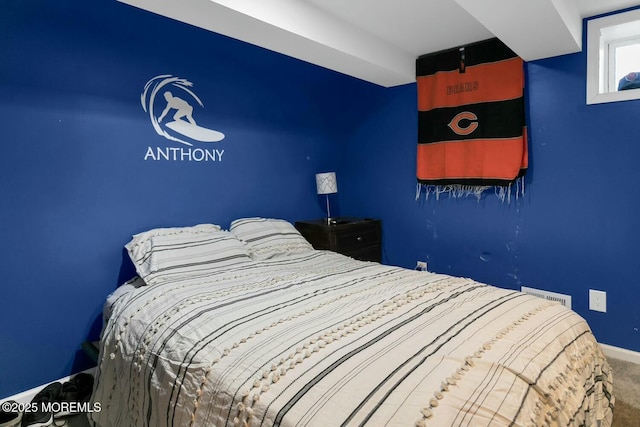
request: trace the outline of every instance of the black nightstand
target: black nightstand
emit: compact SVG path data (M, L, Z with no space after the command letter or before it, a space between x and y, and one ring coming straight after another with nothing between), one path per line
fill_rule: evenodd
M331 223L327 224L327 219L320 219L296 222L295 227L311 244L316 249L331 250L359 260L381 262L382 258L381 227L381 221L377 219L344 217L333 218Z

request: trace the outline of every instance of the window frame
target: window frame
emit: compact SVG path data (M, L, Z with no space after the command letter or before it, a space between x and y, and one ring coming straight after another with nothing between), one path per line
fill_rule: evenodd
M632 89L624 91L609 92L604 89L609 86L610 79L609 74L610 67L608 50L611 45L633 38L640 38L640 29L629 32L629 28L635 23L640 27L640 9L635 9L630 11L622 12L607 16L588 20L587 25L587 89L586 104L595 104L640 99L640 89ZM616 35L616 30L624 30Z

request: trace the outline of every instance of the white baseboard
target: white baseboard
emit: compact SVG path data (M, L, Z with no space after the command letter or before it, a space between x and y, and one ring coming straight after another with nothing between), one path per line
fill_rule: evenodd
M629 362L640 364L640 352L637 352L618 347L608 345L604 344L600 344L601 347L606 357L609 357Z
M0 399L0 401L4 401L13 400L21 404L28 404L35 396L35 395L47 385L56 381L61 383L68 382L75 374L56 380L49 382L51 383L44 384L38 387L33 388L29 390L21 392L15 395ZM94 375L96 369L97 368L93 367L82 372L88 373Z

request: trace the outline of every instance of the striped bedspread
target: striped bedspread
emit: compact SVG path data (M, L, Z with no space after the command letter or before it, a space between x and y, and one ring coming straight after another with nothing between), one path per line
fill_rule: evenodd
M610 426L612 415L612 379L610 369L587 324L580 316L558 304L514 291L496 288L472 280L357 261L332 252L312 251L220 270L202 277L187 277L172 283L138 288L122 294L114 304L103 335L93 401L101 403L101 411L90 415L98 426L387 426Z

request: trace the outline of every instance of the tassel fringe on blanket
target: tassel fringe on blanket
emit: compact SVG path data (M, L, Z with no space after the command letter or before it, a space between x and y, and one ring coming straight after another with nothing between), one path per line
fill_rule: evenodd
M491 192L491 189L497 198L503 203L511 203L512 195L517 200L525 195L525 181L524 177L520 177L511 184L504 186L480 186L453 184L449 185L428 185L417 182L416 189L416 201L420 198L424 191L424 199L428 201L430 197L435 197L436 200L440 200L440 196L444 194L448 197L456 199L460 199L470 197L475 197L479 203L483 195Z

